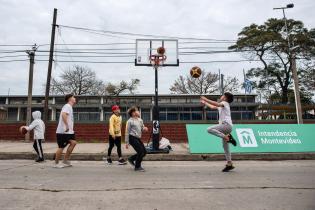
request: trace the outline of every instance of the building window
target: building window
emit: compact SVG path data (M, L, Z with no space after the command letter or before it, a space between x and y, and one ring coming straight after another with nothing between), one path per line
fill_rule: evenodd
M150 108L141 108L141 118L142 118L144 122L148 122L151 121L151 112Z
M166 115L166 113L164 112L160 112L159 115L160 121L166 121L167 120Z
M232 120L241 120L241 112L233 112L232 110L231 115Z
M18 108L9 108L8 111L8 120L15 121L17 120L18 110Z
M100 121L100 112L98 108L75 108L74 107L73 112L74 121L81 122L91 122ZM56 113L56 120L58 121L59 119L61 110L57 110Z
M206 114L206 119L209 120L218 120L218 112L216 111L207 111Z
M186 113L180 113L180 120L187 120L187 121L191 120L191 116L190 112Z
M178 113L176 112L168 112L167 115L167 120L169 121L173 121L178 120Z
M192 112L192 120L202 120L202 112Z

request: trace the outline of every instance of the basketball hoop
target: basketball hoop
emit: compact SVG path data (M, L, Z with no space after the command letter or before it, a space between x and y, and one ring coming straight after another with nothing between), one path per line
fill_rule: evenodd
M151 55L150 57L150 61L151 65L155 68L162 66L164 62L167 58L167 56L166 55L158 54L154 54L156 55Z

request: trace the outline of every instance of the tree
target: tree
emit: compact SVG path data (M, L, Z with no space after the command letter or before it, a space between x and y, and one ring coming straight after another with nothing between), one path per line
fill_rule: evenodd
M131 79L131 81L129 83L123 80L119 84L107 83L105 86L105 91L107 95L116 96L117 96L124 92L128 91L128 93L133 94L134 94L134 92L137 88L140 83L140 80L138 79Z
M184 76L179 76L179 78L175 80L174 84L170 87L170 90L172 94L209 94L217 92L219 92L219 75L215 73L202 71L202 73L200 77L196 79L196 78L191 77L190 75ZM239 82L237 78L233 77L227 77L224 81L224 85L223 89L226 91L234 92L238 90L239 84Z
M313 61L315 53L315 33L314 29L310 30L306 29L301 21L296 21L291 19L287 20L290 44L291 49L289 50L286 34L285 23L283 19L269 19L262 25L253 24L244 28L238 35L238 39L235 45L230 46L229 49L233 49L242 53L252 59L258 58L264 66L250 69L247 74L247 77L256 79L255 86L262 91L267 90L272 91L272 93L280 95L282 103L289 103L289 93L292 88L292 59L297 57L298 72L301 85L308 94L311 94L308 86L303 77L309 70L306 66Z
M62 95L69 93L72 93L76 95L103 95L105 92L105 87L103 81L96 78L96 73L90 69L91 68L75 65L67 70L63 71L61 75L60 74L60 79L52 78L51 85L51 94Z
M51 94L59 95L63 95L68 93L72 93L76 95L108 95L117 96L124 92L128 91L132 95L137 88L140 82L140 79L133 79L129 82L125 81L121 81L119 84L114 84L110 82L106 83L101 80L97 78L95 72L89 68L76 65L67 70L63 71L59 79L52 78L51 90Z

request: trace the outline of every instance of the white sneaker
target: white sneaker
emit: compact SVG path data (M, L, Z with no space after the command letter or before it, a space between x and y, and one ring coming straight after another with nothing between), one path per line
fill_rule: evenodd
M69 160L65 160L63 161L64 167L71 167L72 165L70 161Z
M59 164L54 163L53 166L53 168L64 168L66 166L63 164L57 163Z

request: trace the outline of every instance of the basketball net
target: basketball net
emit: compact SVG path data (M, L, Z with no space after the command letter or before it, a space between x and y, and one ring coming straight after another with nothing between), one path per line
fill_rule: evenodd
M167 57L165 56L167 55L158 54L154 54L156 55L151 55L150 57L150 61L152 65L152 67L157 68L162 66Z

